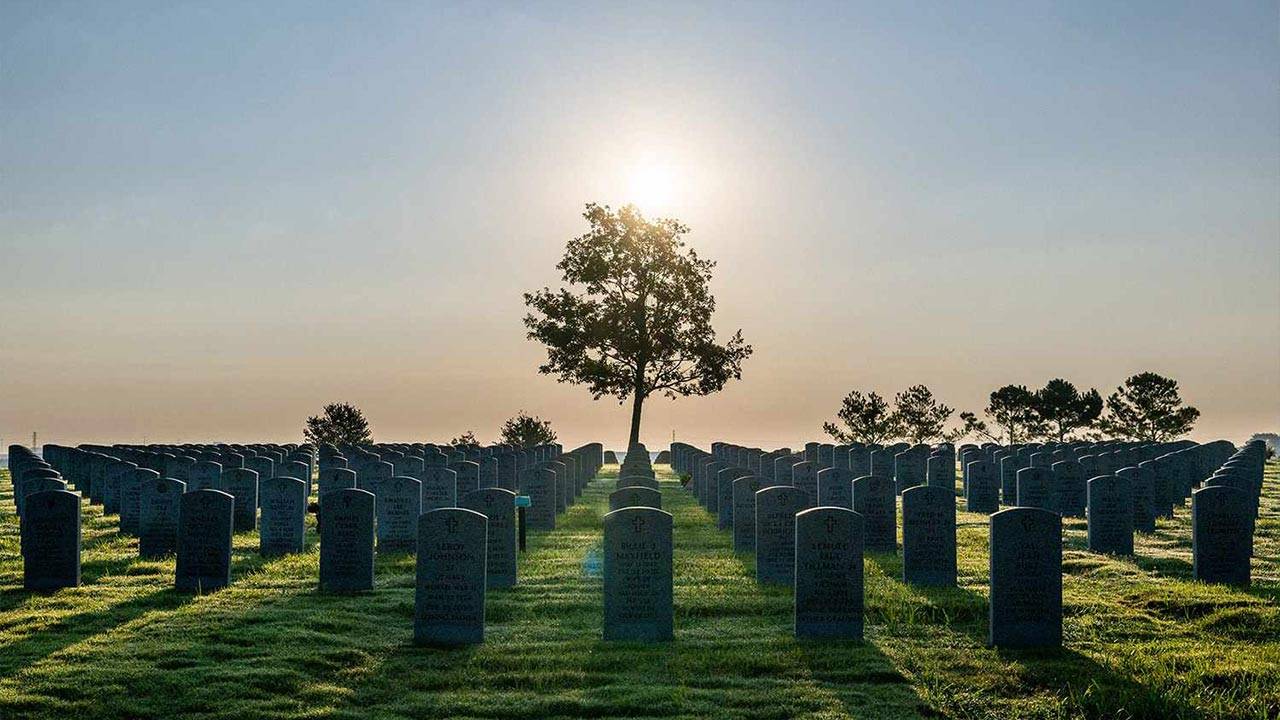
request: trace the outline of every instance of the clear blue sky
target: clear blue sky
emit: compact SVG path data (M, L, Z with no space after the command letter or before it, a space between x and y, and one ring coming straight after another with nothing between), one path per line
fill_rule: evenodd
M955 408L979 410L993 387L1063 377L1108 392L1129 374L1150 368L1180 379L1185 396L1204 411L1199 435L1235 437L1280 426L1280 15L1271 3L731 4L617 4L4 3L0 11L0 438L40 431L50 440L296 439L302 418L330 399L362 404L382 439L440 439L473 428L490 440L502 419L521 408L552 418L570 443L625 436L627 410L535 374L541 351L522 338L520 292L556 281L553 266L566 240L583 230L582 204L631 202L689 223L695 246L718 261L719 326L743 331L758 349L743 380L716 398L653 402L646 417L647 441L728 439L773 446L813 438L852 387L892 392L922 381Z

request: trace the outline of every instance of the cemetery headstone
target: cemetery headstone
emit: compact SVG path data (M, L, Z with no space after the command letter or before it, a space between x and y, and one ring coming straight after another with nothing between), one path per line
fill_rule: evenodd
M414 625L415 643L438 646L456 646L481 643L484 639L487 542L487 518L480 513L462 508L443 508L424 513L418 525Z
M227 493L213 489L201 489L184 493L180 498L175 583L176 591L203 593L223 588L230 584L234 499Z
M613 491L608 498L610 512L627 507L648 507L661 509L661 493L649 488L633 486L623 488Z
M81 578L81 496L75 492L54 489L35 492L26 496L21 528L21 552L23 560L23 588L30 591L46 591L79 586Z
M999 508L999 481L992 463L985 460L979 460L968 463L968 481L966 491L966 507L969 512L988 513L995 513Z
M818 507L800 512L794 517L795 533L794 548L794 633L797 638L831 640L862 640L863 631L863 544L861 516L848 509L833 507Z
M517 562L515 493L501 488L489 487L468 493L459 500L461 507L483 514L488 520L487 540L486 585L490 588L505 588L517 585Z
M672 515L656 508L630 507L613 511L604 516L603 566L604 584L604 639L608 641L664 641L673 639L673 576Z
M761 584L774 584L793 585L795 570L795 515L808 506L809 498L805 492L793 486L775 486L757 491L755 501L755 544L757 579Z
M422 482L409 476L397 476L381 481L375 500L377 551L387 553L414 552L419 535L419 518L422 513Z
M374 534L375 496L370 492L354 488L333 490L321 499L322 517L320 527L320 561L319 584L322 591L335 593L358 592L372 589L374 578Z
M1195 490L1192 495L1193 576L1197 581L1247 587L1251 584L1252 514L1250 499L1246 493L1233 487L1214 485Z
M522 494L530 496L531 504L526 513L525 523L530 530L554 530L556 526L556 476L554 471L544 468L535 468L524 472Z
M818 504L822 506L852 509L852 483L854 478L851 471L845 468L834 467L822 470L818 474Z
M756 492L763 488L759 476L752 475L739 478L733 482L733 505L732 516L733 548L735 552L755 552L755 500Z
M1062 573L1061 520L1059 514L1040 508L1014 507L990 515L990 588L988 641L991 646L1006 648L1029 648L1060 647L1062 640Z
M258 489L259 477L255 471L245 468L234 468L224 470L220 488L234 498L233 524L235 532L249 531L255 529L258 503Z
M139 514L139 556L145 560L158 559L176 552L181 499L185 491L185 483L171 478L156 478L141 484Z
M1113 474L1091 478L1087 485L1087 545L1092 552L1107 554L1132 555L1134 547L1133 535L1134 531L1133 504L1129 481Z
M953 489L939 486L922 486L907 489L902 495L903 581L909 584L925 586L954 587L957 579L955 494Z
M885 476L872 475L856 478L852 484L853 510L863 517L864 527L864 549L868 551L896 553L897 549L896 530L896 507L893 481Z

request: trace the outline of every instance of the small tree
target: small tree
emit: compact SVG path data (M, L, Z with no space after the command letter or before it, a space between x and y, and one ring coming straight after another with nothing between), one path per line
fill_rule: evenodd
M1162 442L1173 440L1190 432L1200 414L1199 410L1190 406L1183 407L1177 381L1152 372L1144 372L1127 378L1106 401L1108 413L1100 425L1111 435L1137 441Z
M479 446L480 444L473 430L468 430L461 435L452 439L449 444L454 447L472 447Z
M1074 431L1091 427L1101 414L1103 402L1096 388L1082 394L1071 382L1059 378L1051 380L1035 394L1034 406L1038 424L1043 422L1043 429L1039 432L1042 437L1064 443Z
M943 437L946 422L953 413L953 409L935 400L930 390L925 385L913 385L895 396L895 413L903 437L915 444L919 444Z
M335 446L367 444L373 441L369 424L361 410L348 402L325 404L321 416L312 416L307 419L304 430L304 437L306 441L318 446L327 443Z
M529 448L552 443L557 439L556 433L552 429L550 421L545 421L535 416L531 416L521 410L517 415L505 421L500 431L500 442L523 448Z
M831 422L824 423L823 428L825 432L841 443L859 442L869 444L879 444L898 435L899 427L896 416L890 412L888 402L874 390L865 394L855 389L845 396L836 417L844 424L843 428Z
M609 394L622 402L633 399L628 446L639 442L643 402L656 392L669 397L710 394L721 390L729 380L741 378L741 365L753 352L738 330L726 344L718 344L711 320L716 304L709 288L714 263L700 258L680 240L689 229L674 219L647 220L630 204L615 212L608 207L589 203L584 214L590 231L568 243L564 257L557 265L564 281L578 291L544 289L523 295L530 312L524 320L530 338L546 345L548 361L539 367L540 373L557 375L559 381L586 385L595 400Z

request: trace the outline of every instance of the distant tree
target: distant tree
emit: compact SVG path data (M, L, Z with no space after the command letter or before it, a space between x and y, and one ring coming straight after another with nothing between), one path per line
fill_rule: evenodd
M725 345L718 344L711 320L716 304L709 288L714 262L702 259L681 240L689 229L674 219L648 220L631 204L615 212L607 206L588 204L584 215L590 227L587 233L570 241L558 266L564 282L575 289L544 289L523 295L530 312L524 319L530 338L546 345L547 361L538 371L558 376L558 381L585 385L596 400L608 394L623 402L633 399L628 446L639 442L643 402L656 392L669 397L710 394L721 390L729 380L741 378L741 365L753 352L738 330Z
M1137 441L1158 442L1170 441L1190 432L1200 414L1199 410L1190 406L1183 407L1177 381L1152 372L1144 372L1130 377L1108 397L1106 402L1108 414L1101 422L1101 427L1114 436Z
M473 430L468 430L461 435L452 439L449 444L454 447L473 447L481 445Z
M903 437L914 444L919 444L942 438L946 422L953 413L953 409L935 400L930 390L925 385L913 385L895 396L895 415Z
M1037 423L1042 424L1039 435L1047 439L1063 442L1075 431L1090 428L1102 413L1103 400L1095 388L1082 394L1070 381L1058 378L1048 382L1045 387L1036 391L1033 404Z
M898 436L899 426L896 415L890 411L889 405L884 398L874 391L865 393L855 390L846 395L836 418L843 423L843 428L831 422L824 423L823 428L825 432L841 443L855 443L878 444Z
M325 404L321 415L308 417L304 430L304 437L306 441L318 446L326 443L336 446L365 444L373 442L369 424L361 410L348 402Z
M517 415L505 421L500 431L500 439L502 443L524 448L529 448L552 443L557 439L556 433L552 429L550 421L531 416L521 410Z
M988 405L983 412L1000 431L984 435L995 442L1008 445L1020 443L1043 433L1044 427L1036 412L1036 395L1024 385L1014 385L1010 384L999 388L990 393Z

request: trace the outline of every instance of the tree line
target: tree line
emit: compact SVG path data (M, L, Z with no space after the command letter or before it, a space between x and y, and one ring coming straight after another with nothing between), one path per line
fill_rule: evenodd
M959 412L960 426L947 429L954 409L936 400L927 386L916 384L895 395L892 404L875 391L854 390L844 397L835 422L824 422L823 430L839 442L883 443L900 440L916 444L940 441L955 442L969 437L1007 445L1035 441L1101 440L1107 438L1152 442L1170 441L1190 432L1201 412L1182 403L1177 381L1152 372L1143 372L1129 378L1104 400L1095 388L1083 392L1068 380L1057 377L1035 391L1024 385L1005 385L991 392L982 417L971 411Z
M305 440L316 445L329 444L337 446L370 444L374 442L371 426L361 410L351 403L338 402L325 405L321 413L306 420L303 433ZM524 448L530 448L554 442L557 436L550 422L521 410L514 416L505 421L499 429L497 443ZM482 444L473 429L450 440L449 444L456 447L478 446Z

